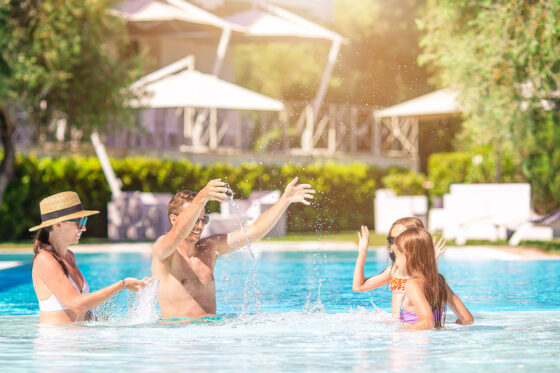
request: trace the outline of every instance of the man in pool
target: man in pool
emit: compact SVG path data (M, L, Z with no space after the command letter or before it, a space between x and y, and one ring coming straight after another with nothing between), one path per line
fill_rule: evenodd
M227 185L218 178L209 182L198 194L187 190L178 192L168 204L168 215L173 229L156 241L152 248L152 275L160 280L158 295L162 319L177 318L195 318L214 315L216 311L215 284L213 273L217 257L234 251L248 244L245 232L241 229L225 234L220 234L201 239L202 231L209 218L205 213L205 205L209 200L220 201L226 200L228 191ZM315 191L307 184L297 184L297 176L287 186L279 201L266 211L252 224L247 227L249 243L262 238L272 229L291 203L299 203L309 205Z

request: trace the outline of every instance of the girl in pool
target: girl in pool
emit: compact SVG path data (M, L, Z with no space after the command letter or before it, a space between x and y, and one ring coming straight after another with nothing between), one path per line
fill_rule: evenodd
M446 304L450 307L457 317L457 324L471 324L475 321L472 315L460 299L450 288L443 277L438 271L432 236L426 230L419 228L411 228L401 233L395 240L394 248L396 265L403 273L409 277L405 284L405 292L400 307L400 322L408 325L405 330L416 330L438 328L444 326L446 313L445 314Z
M62 192L43 199L40 203L42 223L29 231L39 230L33 248L35 255L32 262L32 276L35 292L39 302L40 314L40 323L58 324L85 320L89 310L97 306L121 290L125 289L136 291L142 288L148 284L149 279L140 280L133 278L126 278L102 289L89 293L89 285L79 269L73 252L68 249L69 245L78 243L81 235L86 229L87 217L100 212L84 210L78 196L75 192Z
M364 268L366 260L369 241L369 231L366 226L362 226L362 233L358 233L359 239L359 243L358 247L359 251L353 278L353 291L358 292L363 292L375 289L389 283L389 288L392 292L392 313L394 317L398 317L400 306L404 292L404 288L407 278L394 264L394 255L393 248L395 238L404 231L410 228L424 228L422 221L414 217L406 217L396 220L391 227L387 239L389 254L392 264L379 274L371 277L366 280L364 274ZM436 259L446 250L445 241L441 238L435 246Z

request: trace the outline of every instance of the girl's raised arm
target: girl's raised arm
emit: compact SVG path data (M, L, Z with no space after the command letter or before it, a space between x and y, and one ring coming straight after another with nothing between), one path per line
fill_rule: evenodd
M369 242L369 231L367 226L362 226L361 230L358 234L359 238L358 250L359 252L355 267L353 279L353 292L362 292L372 290L381 287L389 281L390 273L390 267L387 267L384 271L377 275L371 277L366 280L364 274L364 269Z

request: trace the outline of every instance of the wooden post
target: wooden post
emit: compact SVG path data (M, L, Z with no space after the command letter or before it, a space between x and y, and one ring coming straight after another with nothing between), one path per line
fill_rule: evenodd
M279 120L282 133L283 146L283 150L287 152L289 149L289 131L288 116L287 109L283 109L278 115L279 115Z
M373 127L374 125L373 134L373 151L375 155L381 155L381 138L382 134L381 121L382 119L374 116Z
M209 148L213 150L217 148L218 143L217 138L217 109L215 108L211 108L210 111L209 132Z
M241 150L242 150L243 145L242 141L243 131L243 121L241 120L236 120L237 129L236 132L235 141L235 145L236 149Z
M358 115L357 108L354 106L351 107L350 129L351 133L350 132L351 138L350 149L352 153L356 153L357 151L358 144L357 127L357 117Z
M193 116L194 112L193 108L189 107L184 107L183 110L183 131L184 139L189 139L192 137L193 129Z
M328 141L328 152L333 155L336 151L336 121L337 109L335 105L331 104L329 108L329 118Z
M301 144L302 150L306 153L311 153L313 149L313 137L314 117L313 108L311 105L307 105L305 109L305 128L302 134L301 140Z

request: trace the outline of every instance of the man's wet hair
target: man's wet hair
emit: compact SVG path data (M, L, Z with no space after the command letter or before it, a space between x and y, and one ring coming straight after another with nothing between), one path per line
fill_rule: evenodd
M183 190L176 193L174 197L172 198L168 204L168 217L173 214L178 216L181 212L185 203L193 201L197 193L189 190Z

